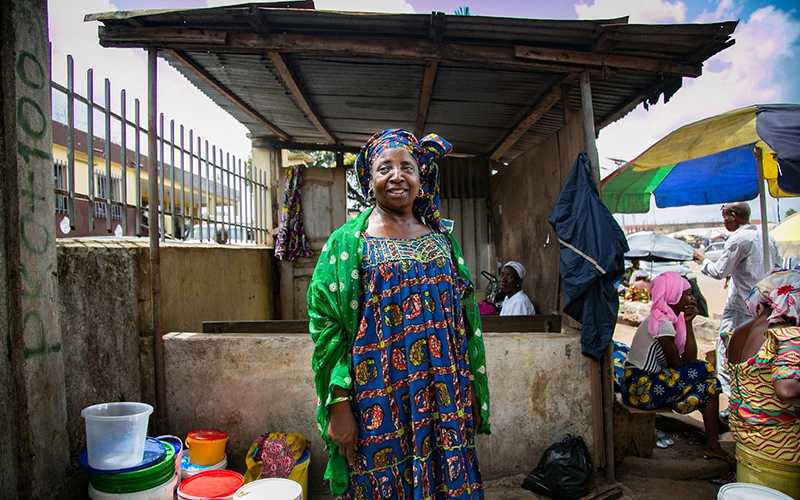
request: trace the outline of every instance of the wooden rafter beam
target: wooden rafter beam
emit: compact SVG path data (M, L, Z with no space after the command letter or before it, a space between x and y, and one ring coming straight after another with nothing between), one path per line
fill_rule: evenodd
M527 114L501 142L490 155L491 160L500 161L505 153L517 143L519 139L561 99L562 95L560 83L551 87L537 103L531 112Z
M115 25L100 27L100 44L106 47L165 47L185 51L224 51L228 53L243 53L262 54L268 51L275 51L284 54L300 53L307 55L350 57L376 57L398 59L478 64L486 67L558 73L579 73L585 69L585 65L543 62L517 58L513 46L490 46L445 42L436 42L425 39L405 39L400 42L394 38L371 36L328 36L272 32L268 34L249 32L172 28L136 27Z
M654 58L527 46L507 47L431 41L426 39L407 39L399 43L396 39L376 36L340 36L334 37L293 33L266 33L163 27L143 27L114 25L99 27L100 44L106 47L167 47L180 50L221 50L245 53L262 53L266 51L276 51L284 54L298 52L321 55L366 56L473 63L512 68L536 69L560 73L571 73L606 67L695 77L701 74L701 64L686 63Z
M267 55L275 68L281 81L291 94L295 103L301 110L305 114L307 118L329 143L337 143L335 138L322 122L320 118L304 95L291 72L280 53L276 51L268 51Z
M429 60L426 64L423 76L417 112L415 133L419 138L424 131L427 118L435 80L438 68L438 62Z
M702 66L698 64L690 64L660 59L602 53L577 51L573 50L523 46L515 46L515 53L516 57L523 59L541 62L560 63L593 67L633 70L696 77L702 75Z
M269 121L251 106L230 90L213 76L200 66L187 55L178 50L166 49L164 51L187 68L199 78L211 86L241 111L245 113L276 136L284 140L291 140L291 137L284 131Z
M275 141L273 140L268 142L274 147L281 149L288 149L298 151L330 151L346 153L357 153L360 151L360 147L356 146L349 146L341 144L322 144L297 142Z

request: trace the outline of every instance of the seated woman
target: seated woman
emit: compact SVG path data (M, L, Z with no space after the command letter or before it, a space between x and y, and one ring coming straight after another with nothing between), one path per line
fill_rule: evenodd
M719 388L713 365L697 359L697 346L692 326L692 319L698 314L689 282L675 272L668 272L660 275L651 282L651 313L638 327L626 360L621 390L624 404L645 410L670 409L682 414L688 414L698 409L702 410L707 442L704 454L706 458L716 457L731 462L731 458L723 451L719 444L718 395Z
M501 310L500 316L509 316L532 315L536 314L535 308L527 295L521 288L522 281L526 275L526 271L524 267L521 263L514 261L509 261L502 268L500 275L501 288L505 296Z
M737 443L738 481L757 483L780 490L795 498L800 498L800 437L800 271L784 271L774 273L758 283L747 299L747 306L755 318L736 329L728 342L728 368L731 375L730 426ZM771 468L784 470L784 481L775 481L775 476L763 472L756 475L746 464L754 460L769 464ZM792 475L790 468L795 470L793 479L788 477Z
M625 301L633 301L646 303L650 301L650 285L649 275L643 271L636 271L633 276L633 281L630 285L625 296Z

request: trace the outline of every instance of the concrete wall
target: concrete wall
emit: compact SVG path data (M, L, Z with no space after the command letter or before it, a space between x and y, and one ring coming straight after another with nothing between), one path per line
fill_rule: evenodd
M85 445L84 424L79 412L86 406L100 402L129 400L154 402L148 245L145 239L117 240L63 239L58 242L59 311L66 373L67 428L70 456L74 458ZM261 247L167 244L161 250L163 315L162 324L167 332L182 328L200 329L205 320L272 319L272 250Z
M171 431L182 436L192 429L212 427L230 432L228 456L230 467L243 471L245 450L256 435L269 431L301 432L312 441L311 489L317 491L327 487L320 482L325 461L314 415L316 400L310 363L312 344L307 335L221 334L173 333L165 337L167 393ZM493 432L491 436L480 436L478 443L482 472L487 479L530 471L536 464L545 448L568 432L582 435L591 448L592 444L589 385L589 363L580 353L579 335L574 334L512 333L486 333L487 363L492 394Z
M0 498L59 498L68 469L67 438L65 431L64 361L56 307L57 285L55 272L56 252L52 221L54 210L51 145L50 60L48 40L47 2L43 0L3 0L0 4L0 176L0 318L0 342L4 344L0 357L0 429L3 441L0 447Z
M143 401L142 372L140 368L140 344L147 333L143 307L149 296L140 285L147 262L141 247L66 240L60 243L58 250L59 304L66 370L67 428L70 440L70 456L75 458L85 444L84 423L80 415L81 410L90 404L109 401Z
M582 112L576 111L568 114L565 125L560 131L518 157L508 166L500 167L498 174L490 177L490 205L493 211L492 216L495 251L499 261L518 260L526 267L528 274L522 287L534 302L539 312L545 314L557 313L560 309L559 288L559 244L554 232L547 222L547 218L560 192L561 186L568 175L577 156L583 149Z

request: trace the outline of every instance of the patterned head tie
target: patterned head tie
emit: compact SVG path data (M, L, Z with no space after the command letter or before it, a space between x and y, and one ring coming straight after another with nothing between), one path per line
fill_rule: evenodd
M376 133L363 145L357 157L354 165L358 176L362 192L365 197L369 197L371 170L372 163L387 149L402 148L407 150L415 159L419 167L421 193L415 201L413 207L415 214L433 229L437 231L448 232L452 227L452 221L441 218L440 209L440 198L437 159L445 156L453 150L451 144L443 138L435 134L429 134L419 140L409 131L405 129L387 129Z
M769 322L774 323L786 321L790 324L800 326L800 271L790 270L774 272L757 283L746 300L746 304L752 315L758 316L766 309L770 310Z

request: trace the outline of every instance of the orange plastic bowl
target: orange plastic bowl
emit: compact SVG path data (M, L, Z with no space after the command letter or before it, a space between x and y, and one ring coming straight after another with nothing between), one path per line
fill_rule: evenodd
M190 431L185 441L188 448L190 463L197 465L213 465L222 461L226 454L225 451L228 435L226 432L213 429Z

